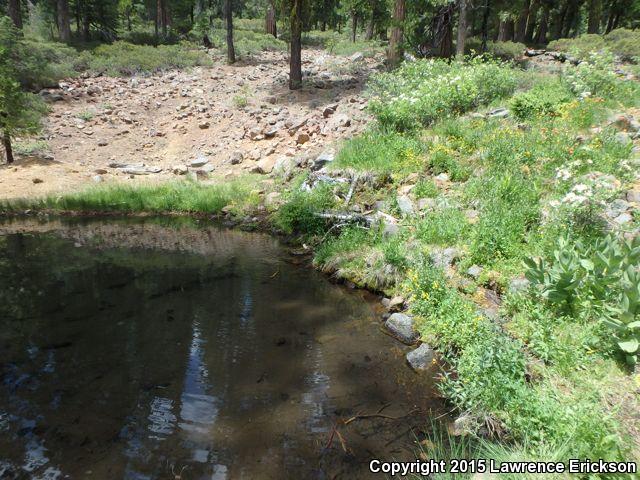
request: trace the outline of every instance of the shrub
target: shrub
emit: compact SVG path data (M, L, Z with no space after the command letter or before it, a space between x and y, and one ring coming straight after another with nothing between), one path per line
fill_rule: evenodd
M614 70L613 58L610 53L593 53L589 54L588 59L575 67L568 70L565 75L565 78L573 92L579 95L586 95L613 96L616 92L617 88L621 82L617 77Z
M463 62L457 61L449 63L443 60L422 60L405 64L396 71L375 76L370 83L370 108L381 124L400 130L411 130L428 125L437 120L468 111L478 106L487 104L498 98L504 97L512 93L516 85L515 74L512 68L500 62L477 58Z
M557 50L570 53L578 58L583 59L588 58L592 53L607 51L619 57L624 61L636 62L640 55L640 31L636 30L630 30L623 28L619 28L603 36L595 34L585 34L573 39L561 39L550 42L548 48L552 50Z
M508 41L506 42L492 41L488 41L486 54L505 60L512 60L521 57L524 53L527 46L521 43ZM482 53L482 40L478 37L469 37L465 43L465 54L474 55Z
M210 60L204 52L192 48L191 44L183 43L176 45L161 45L157 47L135 45L119 41L109 45L105 44L96 48L89 63L89 68L94 71L116 76L121 75L131 75L143 72L154 72L174 68L184 68L210 64Z
M524 120L547 115L558 115L561 106L571 101L574 97L564 84L558 81L544 82L536 84L531 90L514 95L510 103L511 110L518 119Z
M337 37L331 37L326 43L327 50L333 54L347 56L352 55L358 52L362 53L365 57L372 57L384 53L384 47L379 42L369 41L359 41L353 42L347 39L340 39Z
M468 225L463 212L456 208L448 208L428 214L426 218L417 225L417 237L422 241L428 244L448 245L456 242L462 238L468 229Z
M25 39L25 48L18 67L20 71L21 82L25 88L35 90L50 87L57 87L59 80L75 76L86 66L87 54L80 54L73 48L57 43Z
M335 205L334 196L330 186L326 185L321 185L310 191L306 191L301 189L296 189L289 194L287 201L276 213L274 219L277 226L287 233L315 234L319 234L326 230L327 224L326 220L316 214L329 209Z

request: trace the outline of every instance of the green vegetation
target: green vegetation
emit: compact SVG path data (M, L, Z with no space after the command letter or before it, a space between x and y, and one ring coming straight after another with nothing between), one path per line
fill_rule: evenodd
M449 62L434 60L417 61L405 64L396 71L376 76L370 86L371 94L370 108L381 124L401 131L414 130L438 120L465 112L507 96L515 90L516 82L514 71L506 65L499 62L478 58L463 62Z
M85 212L121 212L126 213L143 212L166 213L193 213L218 214L227 206L232 211L241 211L258 204L259 199L254 190L256 182L251 176L234 181L221 184L203 184L195 182L184 181L142 186L134 186L119 184L97 186L79 193L62 196L54 196L35 202L30 201L14 202L10 204L0 204L0 210L17 211L29 208L42 208L61 211L67 210Z
M596 52L608 51L619 57L625 61L638 62L640 59L640 31L623 28L619 28L610 32L605 35L591 34L586 34L573 38L567 38L551 41L547 47L551 50L555 50L567 52L579 58L587 58L591 53Z

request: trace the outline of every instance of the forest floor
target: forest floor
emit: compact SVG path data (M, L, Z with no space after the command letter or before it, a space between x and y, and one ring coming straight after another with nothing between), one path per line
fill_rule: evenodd
M332 150L335 142L359 133L371 119L365 111L366 101L362 94L362 88L367 77L382 64L359 54L349 57L340 57L316 50L306 50L303 55L304 88L293 92L288 89L288 60L285 52L262 52L259 59L248 57L230 67L223 58L212 53L214 66L128 78L102 76L73 79L61 83L61 88L40 92L51 105L43 134L39 138L16 142L16 163L0 166L0 198L30 198L74 192L96 183L121 181L133 184L163 181L183 175L209 174L215 178L228 178L247 173L269 174L280 157L309 156Z

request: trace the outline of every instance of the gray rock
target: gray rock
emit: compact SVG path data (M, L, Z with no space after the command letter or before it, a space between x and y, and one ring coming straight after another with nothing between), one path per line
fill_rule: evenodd
M631 143L632 141L632 137L629 133L625 132L617 132L615 136L616 140L620 143L626 145Z
M453 247L442 249L437 249L432 252L430 256L432 262L435 267L444 269L452 265L455 260L459 258L459 251Z
M274 206L280 203L282 195L280 192L269 192L265 197L264 204L267 206Z
M197 170L204 173L210 173L214 171L215 167L211 163L207 163Z
M444 172L433 178L437 181L444 182L448 182L450 179L449 175L445 172Z
M403 215L413 215L415 211L414 206L412 200L408 196L404 195L399 195L396 200L398 205L399 209Z
M505 118L509 117L510 114L508 109L504 107L500 107L487 112L486 117L489 118Z
M431 366L434 359L435 354L434 350L430 348L428 344L421 344L418 348L406 354L407 361L413 370L417 372L428 370Z
M126 166L119 169L124 173L132 175L144 175L155 174L160 172L163 170L159 167L143 166L135 166Z
M478 427L478 422L476 418L469 414L464 414L455 419L453 424L451 430L452 435L457 436L462 436L475 433Z
M193 168L196 168L201 167L208 163L208 159L206 157L202 156L198 156L196 159L191 161L189 165Z
M394 311L398 311L402 310L403 307L405 302L404 298L401 296L395 296L389 300L387 307L388 310L393 312Z
M632 222L633 218L630 214L625 212L618 216L614 219L614 222L619 225L623 225Z
M530 281L526 278L521 276L522 277L516 277L511 280L509 284L508 291L511 293L515 293L522 292L528 289L530 285Z
M400 313L394 313L389 317L385 323L386 329L396 338L402 342L410 345L416 342L419 337L418 333L414 330L414 323L412 318L407 315Z
M619 216L629 210L631 206L626 200L620 199L616 199L608 205L605 211L605 215L610 218L615 218Z
M312 165L312 170L316 171L322 168L327 164L334 161L335 157L335 152L332 150L325 150L317 156Z
M632 189L634 190L629 190L626 195L626 197L627 201L636 203L640 203L640 189Z
M188 167L184 165L177 165L173 167L172 168L172 172L176 175L186 175L188 171Z
M231 154L230 158L230 162L233 166L234 165L240 164L243 160L243 153L240 151L235 151Z
M467 274L471 277L477 280L482 272L483 271L482 267L481 267L477 265L473 265L467 270Z
M357 52L355 53L349 57L348 56L349 61L354 62L358 62L364 60L364 54L361 52Z
M102 183L103 181L103 177L100 175L96 175L92 177L92 180L96 183Z
M417 202L417 206L418 210L422 211L425 210L431 210L435 208L437 203L435 199L433 198L420 198Z

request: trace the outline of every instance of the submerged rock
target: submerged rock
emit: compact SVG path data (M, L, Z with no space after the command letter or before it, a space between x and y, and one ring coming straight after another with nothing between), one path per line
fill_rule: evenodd
M407 353L406 357L407 361L411 367L414 371L418 372L426 370L431 366L434 359L435 353L433 349L427 344L423 344L411 352Z
M412 345L418 340L419 336L414 327L414 322L412 318L407 315L400 313L394 313L389 317L385 323L385 326L390 333L396 338L406 344Z

